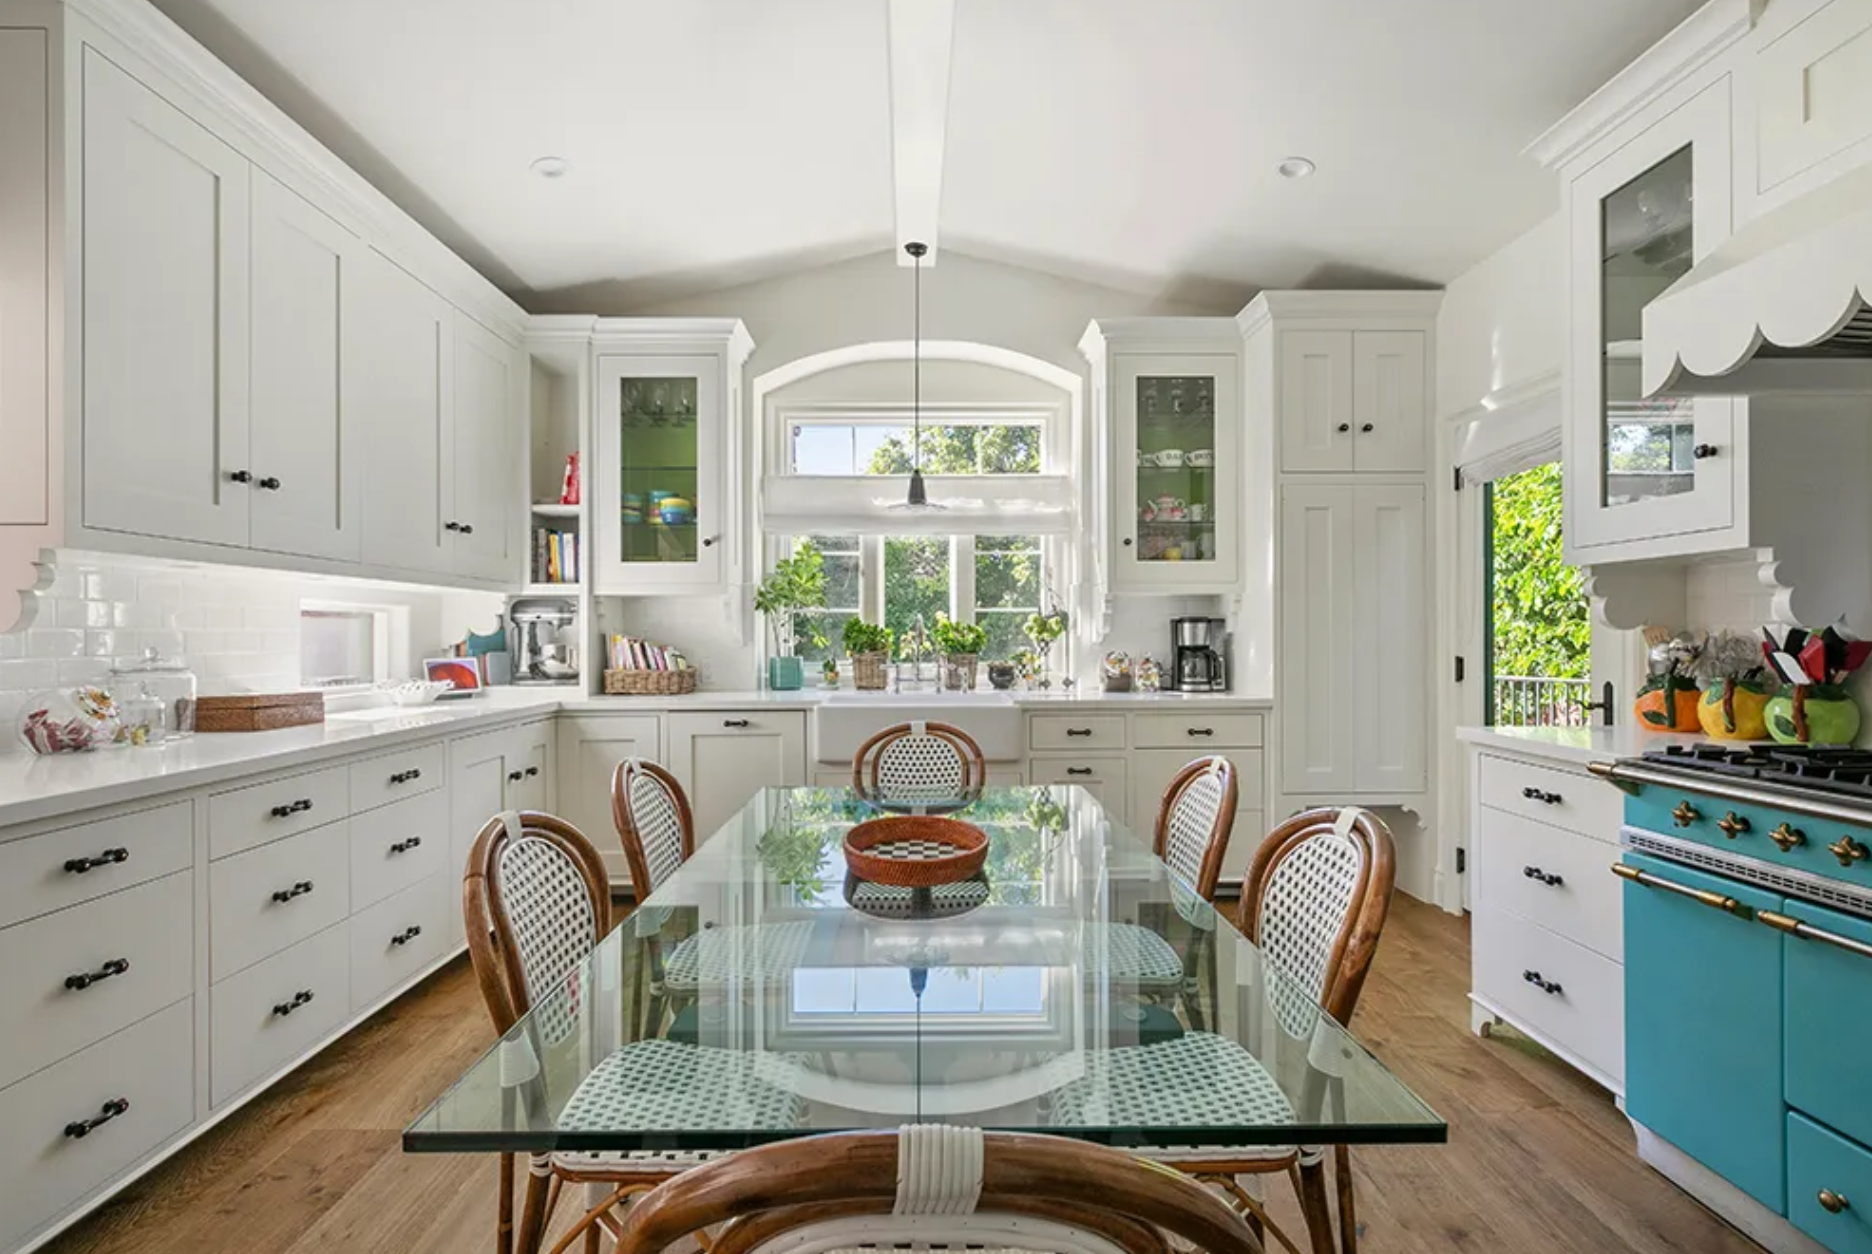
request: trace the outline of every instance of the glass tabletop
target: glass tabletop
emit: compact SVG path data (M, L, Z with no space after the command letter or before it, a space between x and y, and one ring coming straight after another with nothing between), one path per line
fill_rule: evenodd
M984 870L963 883L913 891L855 881L845 873L844 833L881 811L849 790L765 789L575 968L404 1132L409 1151L725 1150L810 1134L934 1122L1063 1135L1119 1146L1237 1147L1445 1141L1445 1122L1174 874L1079 786L989 789L948 809L989 836Z

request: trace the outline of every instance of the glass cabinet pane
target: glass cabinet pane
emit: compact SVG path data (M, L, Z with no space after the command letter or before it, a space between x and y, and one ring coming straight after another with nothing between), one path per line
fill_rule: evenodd
M1211 375L1147 375L1136 379L1136 490L1138 529L1136 560L1144 562L1213 562L1218 559L1216 471L1216 378Z
M1603 199L1600 214L1604 416L1603 503L1610 507L1694 490L1695 401L1687 398L1643 399L1641 380L1642 309L1691 268L1693 257L1693 157L1688 145Z
M627 563L694 563L698 558L697 510L704 504L698 500L698 380L693 377L633 377L622 379L619 391L619 461L620 561Z

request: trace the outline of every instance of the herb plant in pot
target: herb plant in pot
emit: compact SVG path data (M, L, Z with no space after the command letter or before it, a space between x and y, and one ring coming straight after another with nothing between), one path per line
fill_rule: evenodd
M1743 633L1724 631L1709 637L1691 669L1705 686L1697 711L1698 720L1704 733L1718 740L1759 741L1769 738L1765 712L1770 698L1759 644Z
M803 686L803 664L797 655L799 618L801 611L825 607L825 576L821 552L809 542L802 541L793 555L779 560L756 591L755 608L766 617L770 632L771 653L768 662L768 686L775 690L797 690Z
M939 612L932 635L942 658L943 687L948 690L971 691L976 687L980 651L987 643L987 630L976 624L954 622L944 613Z
M852 659L853 685L858 690L881 691L886 687L887 662L894 642L894 634L888 627L868 623L856 616L846 621L841 642Z

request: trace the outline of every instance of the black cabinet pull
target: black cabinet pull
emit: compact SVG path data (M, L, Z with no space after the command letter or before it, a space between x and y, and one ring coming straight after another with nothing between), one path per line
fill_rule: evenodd
M474 529L471 524L464 523L459 525L459 529L460 533L465 535L472 534Z
M1349 433L1351 429L1350 424L1342 422L1338 424L1336 429L1340 433Z
M507 778L508 782L512 783L521 781L524 777L524 772L520 770L515 770L508 773Z
M389 853L393 855L400 854L421 846L422 840L419 835L412 835L400 841L395 842L388 846Z
M1093 733L1093 729L1089 728L1067 728L1065 734L1069 737L1090 737Z
M121 1097L105 1102L97 1115L90 1119L68 1122L63 1129L63 1136L73 1139L82 1139L98 1128L124 1114L130 1109L130 1101Z
M1546 873L1542 868L1532 865L1524 867L1523 871L1524 877L1541 883L1551 887L1557 887L1563 884L1563 876L1555 873Z
M1125 547L1129 547L1133 545L1133 539L1129 537L1125 537L1122 542Z
M64 986L67 990L80 991L102 981L127 972L131 966L127 958L116 958L104 962L95 972L85 972L67 976L64 981Z
M88 857L68 859L62 864L66 873L83 874L94 868L126 862L130 854L127 848L118 847L104 850L100 854Z
M270 815L276 818L285 818L300 813L311 811L314 807L313 800L302 798L287 804L277 805L271 808Z
M263 490L278 491L281 487L281 481L278 477L268 476L258 480L256 486Z
M1074 776L1090 776L1094 774L1093 768L1080 767L1067 767L1066 774Z
M312 892L314 887L313 881L308 880L295 882L288 890L277 890L270 895L273 902L282 904Z
M422 774L419 768L411 768L405 771L394 773L389 777L390 784L400 784L420 779Z
M703 539L702 542L703 547L712 547L716 541L716 537L711 536Z
M276 1003L272 1009L273 1014L280 1017L285 1017L314 1000L314 993L310 990L300 990L288 1001Z
M462 529L462 525L458 522L452 520L444 523L445 531L458 532Z
M1693 452L1693 459L1702 460L1715 457L1720 452L1717 445L1706 443L1694 445Z
M242 484L252 483L253 477L250 471L244 470L239 470L229 473L228 477L231 482Z
M1366 422L1361 425L1360 429L1362 433L1372 433L1375 428L1374 424L1370 422Z
M1527 786L1522 791L1522 796L1526 799L1532 800L1551 805L1558 804L1563 800L1561 794L1554 792L1549 792L1533 786Z
M1214 734L1214 728L1187 728L1187 735L1193 737L1208 737Z
M421 935L422 930L419 925L411 925L403 931L392 936L390 943L394 946L401 946Z
M1550 995L1558 995L1562 993L1562 985L1557 982L1545 980L1538 971L1528 970L1523 972L1523 980Z
M723 724L724 728L735 729L744 729L750 727L750 720L744 718L742 719L727 719L723 720Z
M540 768L533 766L528 766L524 772L525 776L529 778L536 777L540 774Z

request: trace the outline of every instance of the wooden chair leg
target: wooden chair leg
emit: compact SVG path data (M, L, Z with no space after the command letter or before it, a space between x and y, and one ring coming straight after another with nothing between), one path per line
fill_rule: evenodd
M542 1155L530 1155L529 1159L526 1194L514 1254L538 1254L543 1238L549 1209L547 1203L553 1180L549 1157Z
M1309 1237L1312 1254L1334 1254L1333 1228L1322 1157L1310 1158L1304 1155L1295 1170L1295 1184Z
M513 1254L514 1228L514 1155L504 1153L500 1156L499 1173L499 1192L497 1212L497 1254Z
M1337 1187L1339 1214L1339 1229L1341 1254L1358 1254L1358 1229L1354 1197L1354 1183L1348 1146L1335 1146L1335 1179Z

